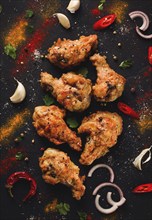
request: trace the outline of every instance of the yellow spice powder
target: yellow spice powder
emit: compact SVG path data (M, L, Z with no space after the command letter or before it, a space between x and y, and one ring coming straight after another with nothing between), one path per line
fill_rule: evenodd
M128 7L128 4L125 2L119 1L119 0L115 2L111 4L111 5L108 11L109 11L110 14L114 14L113 13L116 15L117 19L117 20L120 24L123 20L125 16L127 7Z
M143 115L141 116L139 121L137 120L136 122L138 126L138 128L141 134L142 134L147 130L148 130L152 129L152 116L148 115Z
M9 31L6 37L5 38L5 44L9 44L9 43L16 48L24 41L26 40L25 32L26 28L26 27L28 24L28 22L26 20L22 19L14 25L12 27Z
M57 199L54 199L51 203L47 204L44 209L45 213L47 213L56 211L56 208L58 201Z
M16 130L17 129L20 127L31 114L29 109L24 109L24 110L19 113L18 113L9 119L7 121L4 125L0 127L0 142L4 141L4 140L6 141L8 137L10 137Z

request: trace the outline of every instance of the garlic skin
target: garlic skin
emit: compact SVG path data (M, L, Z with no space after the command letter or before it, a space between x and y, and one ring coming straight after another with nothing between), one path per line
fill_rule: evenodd
M67 10L68 10L72 13L74 13L79 9L80 5L80 0L71 0L69 3L68 8L67 6Z
M58 18L59 22L64 28L69 29L71 27L70 22L68 18L68 17L61 13L56 13L52 15L55 16Z
M15 77L14 79L18 84L18 85L14 93L10 98L11 102L15 103L19 103L23 101L24 100L26 96L26 92L25 88L21 82L19 82Z

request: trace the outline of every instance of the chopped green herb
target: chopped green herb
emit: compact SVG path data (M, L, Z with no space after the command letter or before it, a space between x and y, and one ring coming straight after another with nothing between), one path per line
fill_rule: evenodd
M54 98L47 94L46 94L43 99L44 102L46 106L49 106L53 104L54 102Z
M30 18L34 15L33 11L28 9L29 10L26 10L25 18Z
M34 29L34 26L32 25L28 25L26 29L27 29L28 33L33 33Z
M2 11L3 10L2 5L0 5L0 14Z
M23 156L22 152L17 152L17 154L15 156L16 160L23 160L24 158L24 154Z
M16 48L11 45L12 44L7 44L4 48L4 50L5 54L11 57L11 58L16 59Z
M80 74L84 76L85 77L87 77L88 71L89 70L85 67L83 67L79 68L76 72L76 74Z
M87 213L80 211L76 212L78 213L80 220L86 220L87 216Z
M106 1L107 0L100 0L100 3L98 7L99 10L103 10L103 6Z
M134 63L130 60L125 60L121 62L119 66L120 68L125 69L131 67L133 64Z
M71 117L67 118L67 121L66 121L70 128L76 128L80 125L79 124L75 118Z
M56 207L57 211L62 215L67 215L70 210L70 205L66 203L61 203L63 202L59 203Z

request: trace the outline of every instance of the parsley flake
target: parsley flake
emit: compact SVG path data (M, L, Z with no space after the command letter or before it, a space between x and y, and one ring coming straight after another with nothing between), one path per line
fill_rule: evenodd
M85 67L83 67L79 68L76 72L76 74L80 74L85 77L87 77L88 71L89 70Z
M70 128L76 128L80 125L79 124L75 118L71 117L67 118L67 121L66 121Z
M130 60L125 60L121 62L119 66L120 68L125 69L131 67L133 64L134 63Z
M103 6L106 1L107 0L100 0L100 3L98 7L99 10L103 10Z
M88 215L84 212L80 211L76 212L78 213L79 217L80 220L86 220L87 216Z
M43 99L44 102L46 106L49 106L53 104L54 102L54 98L52 97L48 94L46 94Z
M33 11L28 9L29 10L26 10L25 18L31 18L34 14L34 12Z
M32 25L28 25L26 28L28 33L33 33L34 29L34 26Z
M7 44L4 48L4 50L5 54L11 57L12 59L16 59L16 48L11 45L12 44Z
M66 203L61 203L63 202L59 203L56 207L57 211L61 214L59 215L67 215L70 210L70 205Z
M22 152L17 152L17 154L15 156L16 160L20 160L19 161L24 159L24 154L23 156Z

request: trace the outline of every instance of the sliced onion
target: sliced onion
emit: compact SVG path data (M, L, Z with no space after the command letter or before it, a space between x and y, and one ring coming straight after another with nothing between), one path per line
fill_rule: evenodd
M138 28L143 31L147 30L147 29L149 26L149 18L148 17L144 12L140 11L134 11L130 13L129 14L129 15L132 20L137 17L138 17L142 18L143 22L142 26Z
M96 195L95 200L95 205L97 209L101 212L105 214L109 214L113 212L127 200L124 198L122 190L117 185L113 183L106 182L104 183L103 183L99 185L94 189L93 194L94 195ZM101 195L97 194L98 190L104 187L106 187L107 186L111 186L117 189L118 193L119 193L120 199L118 202L113 201L111 197L112 193L113 192L108 192L107 195L107 201L113 206L110 208L105 208L101 207L99 203L100 196Z
M113 182L114 180L114 173L111 167L105 164L99 164L94 166L93 166L90 170L88 174L88 177L92 177L93 172L97 169L100 168L105 168L109 170L110 174L110 180L108 181Z
M142 31L140 31L138 26L136 26L136 32L142 37L146 39L152 39L152 34L148 35L145 35L140 32Z

